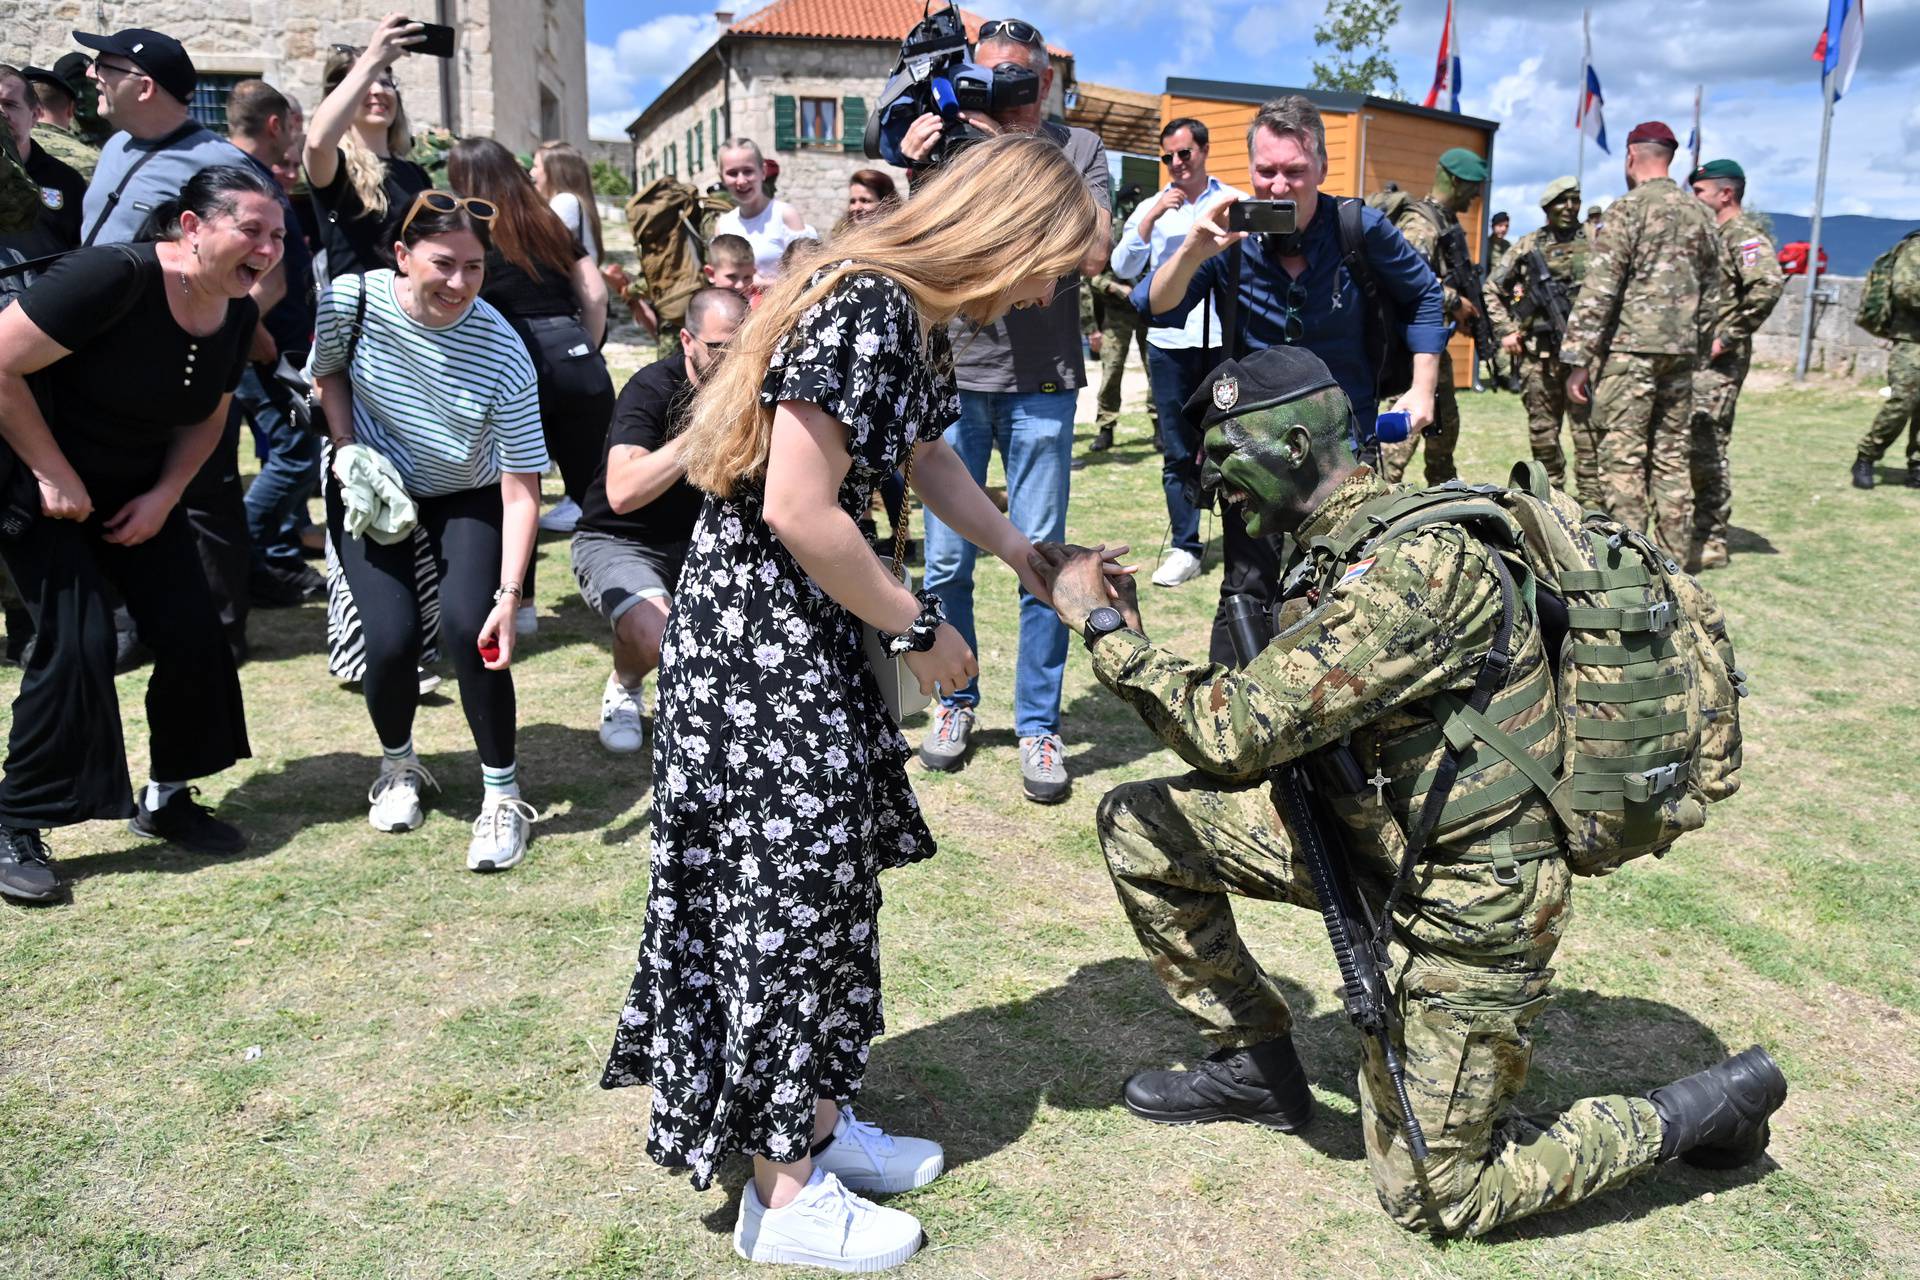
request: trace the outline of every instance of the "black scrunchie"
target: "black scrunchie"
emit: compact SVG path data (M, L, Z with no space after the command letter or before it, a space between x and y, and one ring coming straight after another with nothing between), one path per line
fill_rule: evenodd
M911 652L923 652L933 647L938 629L944 621L944 610L939 597L924 588L914 593L921 606L921 612L907 629L897 634L879 632L880 637L890 655L898 656Z

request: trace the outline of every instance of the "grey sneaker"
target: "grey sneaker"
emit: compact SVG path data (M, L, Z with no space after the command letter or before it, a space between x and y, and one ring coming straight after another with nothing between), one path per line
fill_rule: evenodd
M1064 764L1064 746L1059 734L1046 734L1021 740L1021 763L1025 794L1028 799L1041 804L1058 803L1066 799L1070 791L1071 781Z
M920 755L923 766L938 771L956 771L962 767L969 748L976 717L972 706L942 704L935 707L932 724L921 746Z

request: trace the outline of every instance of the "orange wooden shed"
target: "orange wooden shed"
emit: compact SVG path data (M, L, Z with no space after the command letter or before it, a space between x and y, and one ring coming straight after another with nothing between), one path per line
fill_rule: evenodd
M1441 153L1460 146L1482 155L1488 163L1490 189L1498 123L1362 94L1171 77L1161 98L1161 123L1184 117L1204 121L1210 133L1209 171L1223 181L1244 188L1248 181L1247 132L1261 105L1272 98L1298 94L1315 103L1325 124L1329 167L1323 190L1333 195L1364 196L1385 189L1390 182L1414 196L1428 194ZM1475 262L1481 261L1489 211L1483 194L1461 217ZM1471 384L1473 357L1471 337L1458 333L1451 342L1456 387Z

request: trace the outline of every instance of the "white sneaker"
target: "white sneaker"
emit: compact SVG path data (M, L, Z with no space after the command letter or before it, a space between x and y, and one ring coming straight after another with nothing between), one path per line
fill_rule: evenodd
M442 683L442 677L436 673L424 667L416 667L418 693L421 697L430 693Z
M474 823L467 858L467 869L478 872L503 871L516 865L523 859L529 843L531 823L539 816L533 808L518 798L504 797L486 802Z
M538 526L541 531L553 533L566 534L574 532L581 513L580 507L569 497L564 497L556 505L538 518Z
M1203 567L1201 558L1182 548L1173 548L1163 560L1151 579L1154 585L1171 588L1182 584L1200 575Z
M539 624L536 606L530 603L519 605L515 610L514 629L517 637L528 637L537 633Z
M397 763L383 762L381 772L367 794L370 804L369 823L377 830L388 832L403 832L418 829L424 821L421 799L422 783L438 791L437 782L416 756Z
M908 1191L925 1185L944 1172L944 1154L940 1145L928 1140L887 1134L876 1125L858 1120L850 1106L842 1106L833 1134L833 1141L813 1159L816 1166L839 1178L843 1185L854 1192L885 1193Z
M630 754L640 750L646 734L639 690L628 690L615 675L610 675L603 693L599 739L608 751L621 754Z
M749 1261L809 1265L842 1272L876 1272L902 1264L920 1248L924 1236L917 1218L903 1211L880 1207L848 1191L838 1178L816 1166L810 1181L792 1201L778 1209L765 1209L751 1178L744 1187L733 1239L736 1253Z

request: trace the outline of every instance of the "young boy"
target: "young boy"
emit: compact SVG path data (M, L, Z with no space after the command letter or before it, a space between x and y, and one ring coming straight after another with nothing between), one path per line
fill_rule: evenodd
M753 247L744 237L732 234L721 234L714 237L708 247L708 261L702 268L702 274L708 285L730 290L752 300L757 291L754 285L756 268Z

